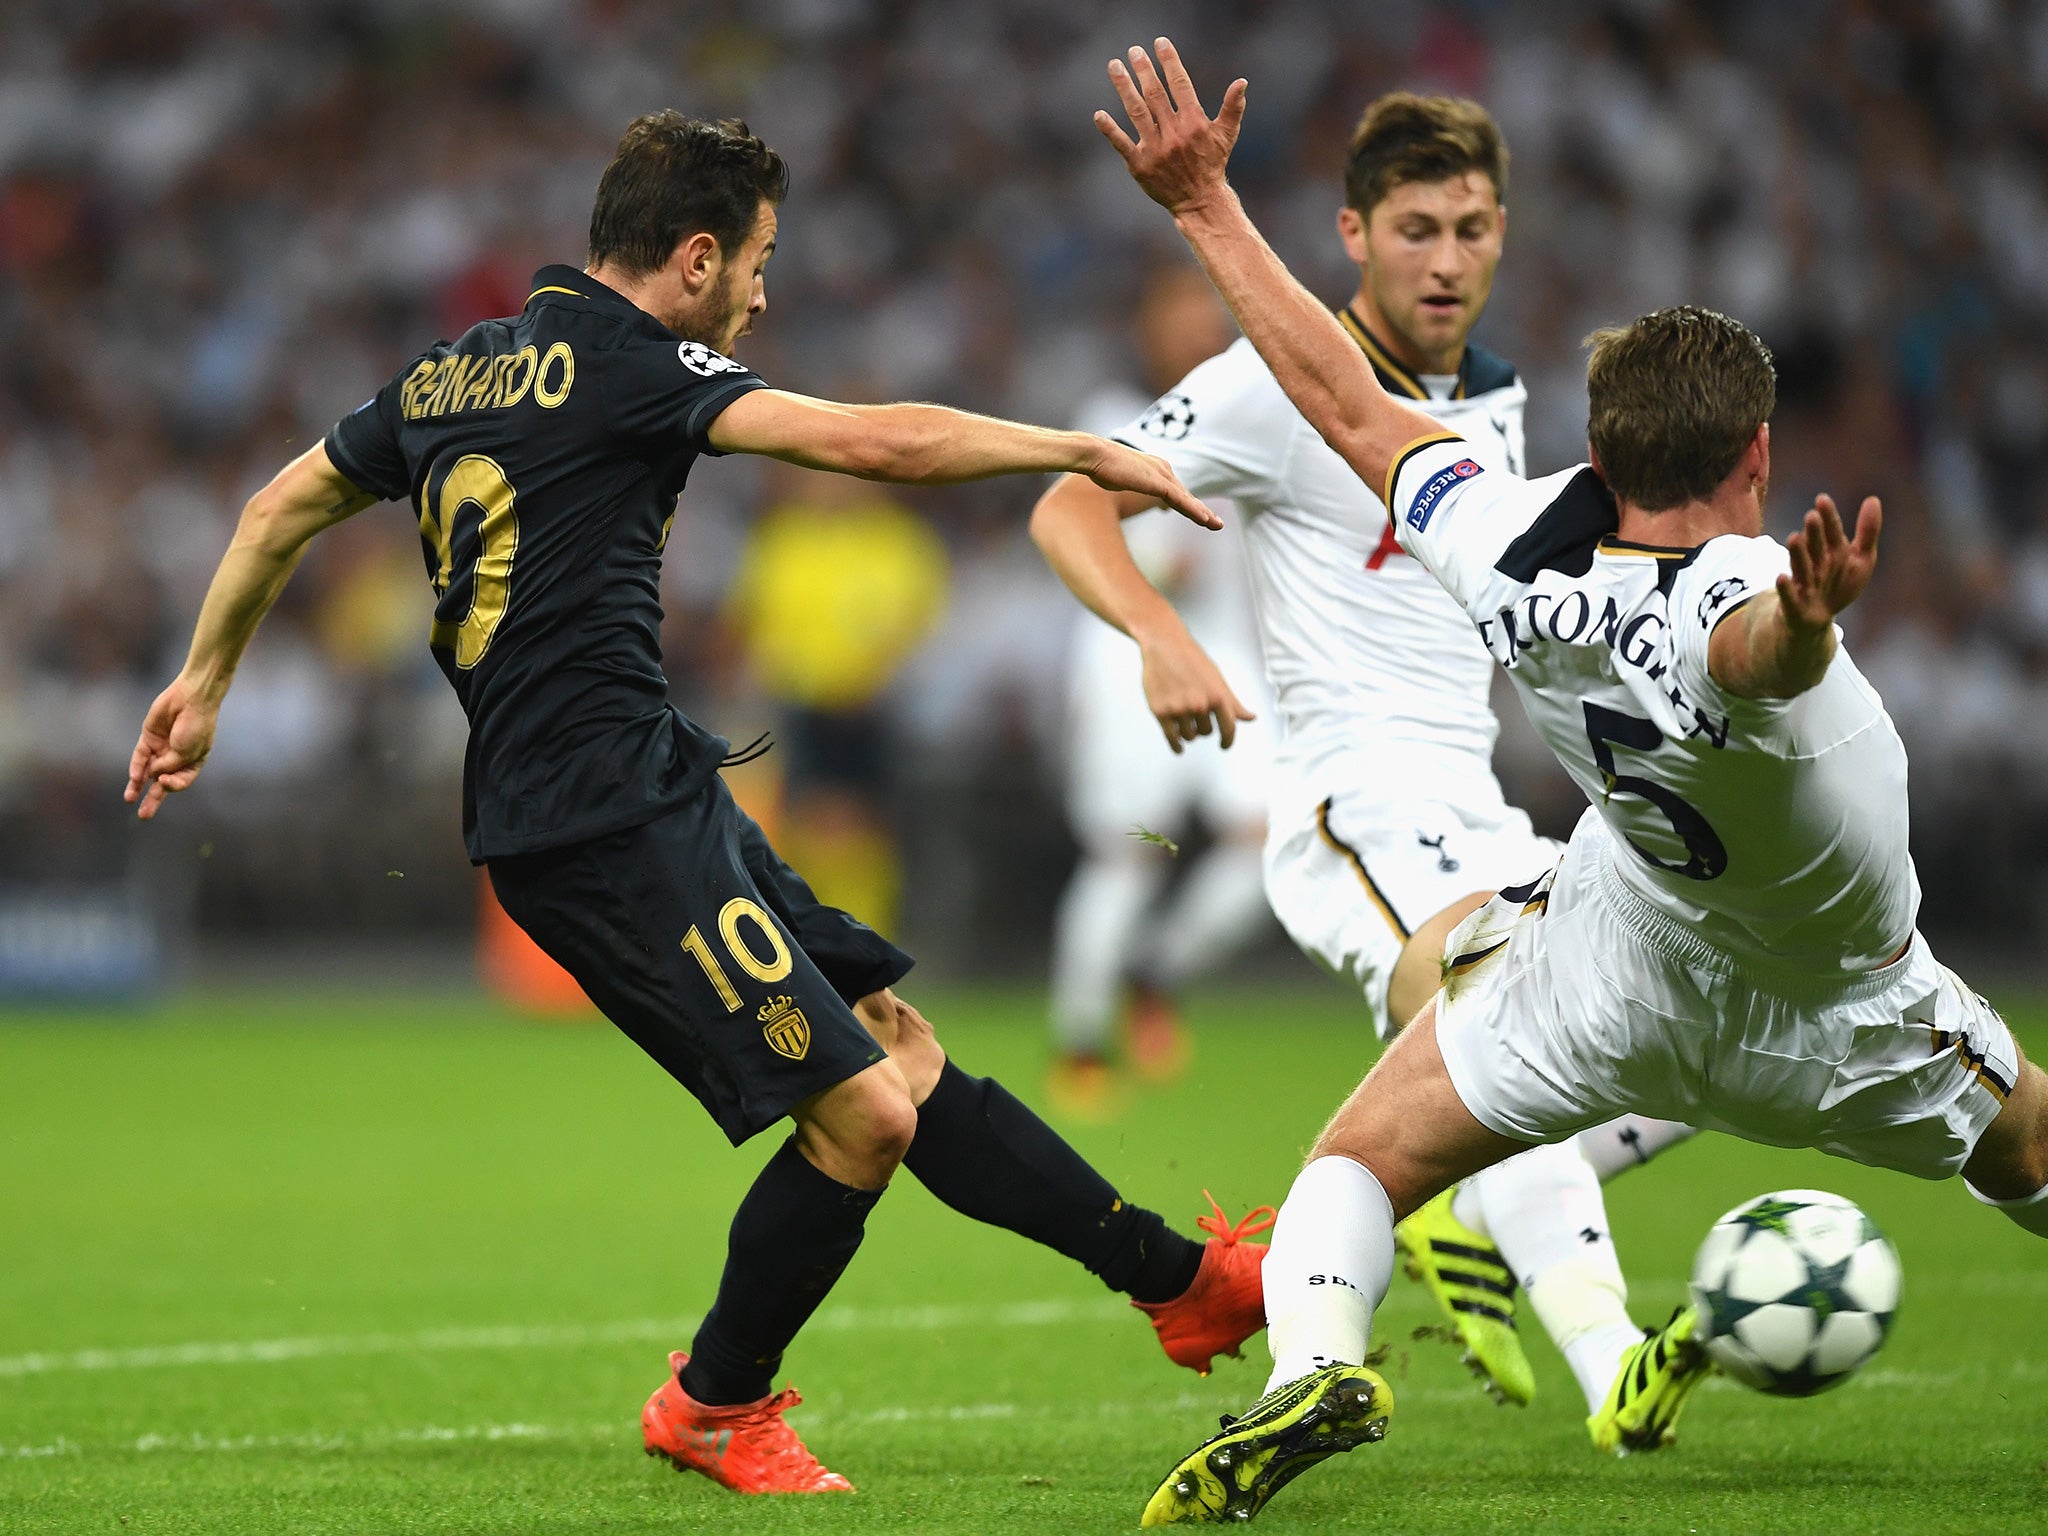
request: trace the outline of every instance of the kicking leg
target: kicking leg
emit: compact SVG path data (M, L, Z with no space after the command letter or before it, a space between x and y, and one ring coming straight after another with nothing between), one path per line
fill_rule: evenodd
M1403 1031L1325 1128L1300 1177L1280 1212L1264 1277L1270 1344L1276 1363L1275 1386L1312 1358L1360 1364L1368 1345L1371 1317L1392 1278L1394 1224L1458 1179L1529 1148L1484 1127L1459 1100L1435 1040L1435 1006L1430 1005Z
M1000 1083L968 1074L946 1059L930 1025L914 1008L886 991L862 1000L856 1010L901 1069L917 1105L916 1134L903 1164L939 1199L969 1218L1012 1231L1070 1257L1146 1311L1175 1362L1206 1372L1215 1353L1232 1352L1264 1323L1258 1275L1264 1246L1240 1241L1251 1227L1228 1228L1217 1214L1201 1223L1216 1235L1205 1245L1174 1232L1156 1212L1127 1202L1080 1154Z
M1179 1463L1155 1492L1144 1513L1144 1525L1250 1519L1290 1479L1329 1455L1381 1439L1391 1415L1392 1395L1384 1379L1365 1365L1372 1316L1392 1277L1395 1221L1453 1182L1527 1146L1481 1126L1459 1099L1437 1047L1433 1006L1426 1008L1393 1044L1325 1129L1282 1209L1265 1275L1274 1379L1264 1397Z

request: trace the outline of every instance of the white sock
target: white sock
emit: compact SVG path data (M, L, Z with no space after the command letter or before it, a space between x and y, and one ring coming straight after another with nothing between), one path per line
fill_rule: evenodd
M1697 1134L1697 1129L1687 1124L1630 1113L1582 1132L1575 1138L1581 1152L1594 1169L1603 1184L1631 1168L1640 1166L1665 1150Z
M1965 1186L1976 1200L2001 1211L2021 1228L2037 1236L2048 1237L2048 1186L2018 1200L2002 1201L1987 1197L1965 1181Z
M1608 1323L1578 1337L1560 1348L1586 1399L1589 1414L1597 1413L1603 1405L1629 1351L1644 1341L1644 1332L1636 1326Z
M1153 975L1165 991L1174 993L1199 974L1217 969L1261 932L1269 911L1264 890L1261 847L1255 842L1229 841L1210 849L1188 874L1158 926Z
M1055 925L1052 970L1052 1014L1054 1034L1059 1047L1065 1052L1107 1055L1111 1044L1125 970L1139 922L1165 871L1156 859L1141 857L1092 857L1084 855L1061 897Z
M1391 1283L1395 1250L1392 1205L1375 1175L1347 1157L1325 1156L1311 1161L1293 1183L1279 1214L1263 1269L1269 1347L1276 1363L1266 1391L1330 1364L1362 1364L1368 1347L1372 1316Z
M1610 1236L1599 1179L1573 1142L1569 1141L1519 1154L1474 1176L1469 1184L1485 1220L1484 1228L1515 1274L1539 1320L1571 1366L1593 1409L1597 1410L1612 1383L1622 1352L1643 1338L1626 1310L1627 1289Z

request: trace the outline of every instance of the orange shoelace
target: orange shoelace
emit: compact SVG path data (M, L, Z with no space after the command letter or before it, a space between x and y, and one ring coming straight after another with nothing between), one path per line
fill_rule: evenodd
M1204 1189L1203 1194L1211 1206L1211 1213L1197 1218L1196 1224L1199 1229L1216 1237L1227 1245L1235 1244L1272 1227L1277 1219L1277 1209L1271 1206L1260 1206L1252 1209L1235 1226L1230 1223L1223 1209L1208 1190Z
M787 1410L802 1404L801 1394L793 1387L787 1387L766 1400L746 1416L746 1425L758 1455L803 1476L822 1475L825 1470L782 1416Z

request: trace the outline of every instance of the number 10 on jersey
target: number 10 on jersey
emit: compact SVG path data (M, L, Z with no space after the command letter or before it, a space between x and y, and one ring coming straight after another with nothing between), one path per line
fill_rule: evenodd
M519 539L515 491L498 462L480 454L458 458L435 488L431 477L422 491L420 530L434 563L433 584L438 599L444 599L459 577L468 576L469 607L461 621L451 622L437 615L430 632L430 645L454 651L456 666L464 671L475 667L485 655L508 606L511 570ZM476 511L476 547L460 572L455 568L459 518L472 506Z

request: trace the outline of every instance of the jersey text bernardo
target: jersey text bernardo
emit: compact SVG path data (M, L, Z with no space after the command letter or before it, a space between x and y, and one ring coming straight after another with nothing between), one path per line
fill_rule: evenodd
M325 442L334 466L365 491L413 503L436 605L427 641L471 723L464 775L465 839L476 861L546 850L648 823L681 804L715 772L728 744L672 709L660 663L660 560L678 496L720 410L764 382L735 360L678 336L607 286L570 267L544 267L521 314L481 323L409 362L375 397L336 425Z
M521 403L531 390L535 403L545 409L556 409L566 401L575 382L576 364L574 351L566 341L556 341L543 352L530 343L511 353L481 356L460 354L420 360L404 377L399 390L400 413L406 421L416 421L469 410L504 409Z

